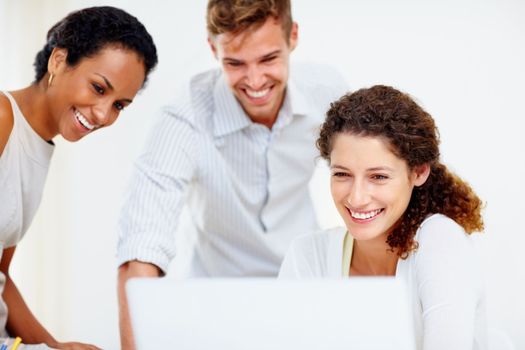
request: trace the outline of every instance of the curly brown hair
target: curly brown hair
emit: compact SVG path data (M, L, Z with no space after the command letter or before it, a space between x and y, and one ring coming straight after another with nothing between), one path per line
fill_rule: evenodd
M207 7L207 29L210 36L215 36L224 33L232 33L237 34L249 28L256 29L263 25L266 20L271 17L280 21L286 40L290 37L293 22L291 12L291 7L290 0L209 0Z
M409 204L402 217L387 238L389 247L397 249L399 257L406 258L418 245L414 238L419 227L425 218L431 214L440 213L456 221L468 233L483 230L484 226L481 214L482 202L469 185L456 175L452 173L439 160L439 134L432 117L407 95L389 86L378 85L345 95L333 103L326 113L327 117L321 128L320 135L317 141L317 145L323 158L330 162L333 140L338 133L348 133L360 136L380 137L386 141L394 154L405 161L410 169L426 164L430 164L430 174L427 180L422 186L414 187Z

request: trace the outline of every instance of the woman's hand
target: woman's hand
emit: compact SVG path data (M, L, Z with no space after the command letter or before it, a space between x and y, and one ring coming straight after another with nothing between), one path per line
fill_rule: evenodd
M7 331L11 334L15 334L22 338L25 344L46 344L46 346L53 349L76 350L99 350L101 349L93 345L74 342L61 343L55 340L38 321L31 312L22 297L9 273L10 264L16 248L16 246L4 249L1 255L0 266L0 270L5 276L5 284L2 297L9 310L16 310L16 312L9 312L6 327ZM42 347L38 345L37 349Z
M101 349L94 345L81 343L77 342L67 342L63 343L57 343L54 347L54 348L62 350L101 350Z

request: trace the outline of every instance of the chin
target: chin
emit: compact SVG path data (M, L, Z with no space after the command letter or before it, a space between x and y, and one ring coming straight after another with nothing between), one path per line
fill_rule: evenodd
M76 135L62 134L63 139L64 139L69 142L75 142L81 140L83 136Z

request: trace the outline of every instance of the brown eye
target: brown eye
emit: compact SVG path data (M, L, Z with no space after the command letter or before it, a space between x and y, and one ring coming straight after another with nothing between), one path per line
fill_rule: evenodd
M121 111L123 110L125 106L121 103L117 101L117 102L114 103L114 107L118 110Z
M268 63L274 60L275 60L276 56L273 56L266 58L261 61L264 63Z
M103 95L104 93L104 88L99 85L95 83L92 84L92 85L94 89L98 94Z

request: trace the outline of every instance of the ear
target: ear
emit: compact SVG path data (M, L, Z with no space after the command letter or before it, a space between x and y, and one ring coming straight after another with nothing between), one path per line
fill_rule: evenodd
M416 186L420 186L424 184L428 178L430 173L430 165L428 164L424 164L414 168L413 173L414 179L413 177L414 185Z
M217 49L215 44L214 39L209 36L208 37L208 43L210 46L212 52L216 60L217 59L218 59L217 53Z
M294 50L298 43L298 26L297 22L293 22L292 25L292 27L290 33L289 42L289 46L292 51Z
M64 69L67 65L66 59L67 57L67 49L63 48L57 48L55 47L52 52L48 60L48 72L55 74L60 71Z

